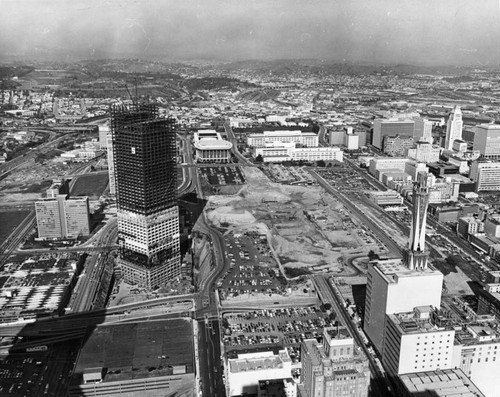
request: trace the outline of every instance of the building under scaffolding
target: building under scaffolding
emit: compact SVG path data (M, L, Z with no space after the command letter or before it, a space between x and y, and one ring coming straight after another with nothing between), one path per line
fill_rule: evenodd
M177 194L175 124L172 119L158 118L157 106L150 104L136 104L129 106L118 106L111 109L111 127L118 216L118 230L120 249L119 263L123 277L127 282L149 288L156 288L180 275L180 256Z

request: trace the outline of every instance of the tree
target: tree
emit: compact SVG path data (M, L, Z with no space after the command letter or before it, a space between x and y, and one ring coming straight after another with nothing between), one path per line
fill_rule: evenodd
M263 161L263 159L262 154L261 156L260 154L255 157L255 162L258 163L262 163Z
M368 257L370 261L371 261L375 260L380 259L378 254L377 254L372 250L370 250L368 254Z
M326 165L325 161L323 160L318 160L317 162L316 160L316 165L319 167L325 167Z

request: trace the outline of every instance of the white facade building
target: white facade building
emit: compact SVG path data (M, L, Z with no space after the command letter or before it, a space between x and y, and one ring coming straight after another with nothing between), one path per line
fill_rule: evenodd
M321 160L326 161L335 161L343 162L343 151L336 147L301 147L297 148L293 142L281 143L275 142L262 147L256 148L254 152L256 156L261 156L264 162L301 161L313 162Z
M432 135L432 127L434 123L432 121L422 118L418 118L414 119L414 123L415 122L414 126L414 130L413 137L415 142L421 141L422 142L426 142L432 144L433 140Z
M113 145L111 130L108 130L106 138L107 142L107 159L109 179L109 194L112 196L116 195L116 182L114 162Z
M444 274L431 268L411 270L402 264L400 259L374 262L370 263L368 267L365 312L364 330L378 351L383 354L386 323L386 315L391 314L411 311L418 306L429 306L440 307L441 294Z
M103 124L105 125L100 125L98 126L99 136L99 146L101 150L107 150L108 146L108 136L110 133L110 129L109 124Z
M441 149L438 147L434 147L431 143L425 142L419 141L421 142L416 142L416 147L408 149L407 156L419 162L427 163L438 162L440 154Z
M412 312L404 312L388 315L387 319L382 362L391 374L397 375L442 369L448 369L452 367L453 358L454 338L455 332L452 328L438 325L430 318L430 314L435 312L431 306L415 307Z
M370 160L369 170L370 174L371 174L381 181L382 177L381 173L391 170L394 172L404 172L405 168L405 164L409 161L407 158L387 157L377 157Z
M249 134L247 137L247 146L254 148L265 147L267 144L276 142L287 143L292 142L307 147L317 147L319 143L319 139L316 133L309 132L304 132L297 130L287 131L265 131L261 134Z
M229 396L237 396L241 395L245 392L249 394L257 394L259 381L264 380L283 379L290 378L292 367L292 361L286 350L281 350L276 354L271 351L252 353L238 354L238 358L228 360L228 370Z
M487 161L483 162L479 161L474 161L471 166L470 174L469 176L476 184L476 192L483 191L496 191L500 190L500 162L495 162Z
M200 130L194 134L194 144L196 151L196 161L200 163L229 163L231 160L231 155L232 143L223 139L220 134L214 130Z
M445 149L452 150L453 148L453 142L456 140L462 140L462 127L463 129L462 113L460 107L456 106L454 110L450 114L447 124L447 127L445 141Z

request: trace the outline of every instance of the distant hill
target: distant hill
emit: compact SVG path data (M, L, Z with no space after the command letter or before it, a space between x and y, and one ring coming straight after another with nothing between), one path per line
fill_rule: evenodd
M233 78L221 77L205 77L201 78L192 78L184 80L182 83L183 86L190 91L203 90L228 89L233 90L238 90L242 88L256 87L256 85L242 81Z
M302 72L312 74L339 74L362 75L376 74L405 75L422 74L439 75L443 74L450 75L465 75L469 69L464 67L446 66L437 67L401 64L395 65L379 65L348 63L340 63L332 61L326 61L311 59L302 59L300 60L275 60L267 61L253 60L232 62L219 65L219 69L231 71L244 69L263 72L278 75Z

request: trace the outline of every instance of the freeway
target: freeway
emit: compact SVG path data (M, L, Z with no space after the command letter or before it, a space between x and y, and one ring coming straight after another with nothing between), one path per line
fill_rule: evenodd
M218 320L212 322L209 318L219 318L217 297L215 293L215 284L220 276L229 266L229 262L225 259L224 240L222 234L208 223L204 211L202 211L193 229L211 236L212 246L215 258L215 268L200 283L196 300L197 318L203 315L205 320L198 322L199 336L198 347L199 345L200 370L199 374L203 395L216 395L221 397L225 395L225 391L222 378L223 372L220 367L221 361L221 351L219 346L220 340ZM189 168L189 184L195 188L199 205L203 207L204 197L200 181L192 155L191 143L185 136L183 148L185 161ZM237 152L242 159L246 164L246 160ZM233 144L233 150L238 150Z
M35 212L33 209L26 217L11 234L5 243L3 244L2 251L0 258L0 267L4 265L7 261L9 257L15 250L33 228L35 224L36 220L35 216Z
M197 297L196 293L184 295L153 299L145 301L116 306L109 308L94 310L85 312L68 314L61 316L40 318L35 321L27 321L15 323L0 324L0 337L7 336L43 336L48 337L65 335L71 332L76 332L80 330L85 330L90 327L105 323L108 321L115 322L117 318L116 315L126 315L135 310L142 310L160 308L170 308L175 304L183 304L187 301L192 305Z
M370 353L358 331L357 327L354 323L345 309L338 292L334 290L326 277L321 275L312 276L319 295L323 303L330 303L334 309L337 315L337 318L348 328L356 343L363 351L369 361L370 369L372 374L371 391L370 396L381 397L386 397L391 395L391 389L388 380L382 372L373 356Z
M65 138L65 134L55 139L51 140L55 135L54 131L46 130L41 130L41 131L50 133L49 141L42 144L34 148L25 154L0 165L0 179L4 178L9 174L16 169L20 167L29 161L35 158L38 153L51 148L55 145L61 140Z
M240 164L249 166L253 166L254 165L250 162L239 152L237 143L237 139L231 127L228 119L226 119L224 123L224 128L226 132L226 134L228 138L233 145L232 148L232 152L237 159Z

